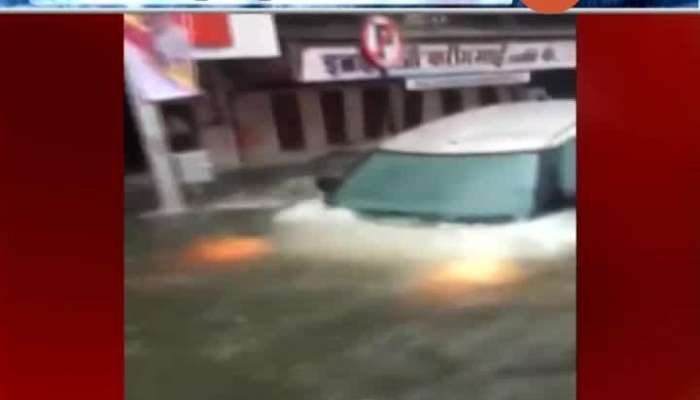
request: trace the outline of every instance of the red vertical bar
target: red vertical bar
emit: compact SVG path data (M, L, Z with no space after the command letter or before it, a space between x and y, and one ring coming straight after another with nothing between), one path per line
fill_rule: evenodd
M587 15L578 18L578 61L579 228L578 243L579 265L578 288L578 399L700 400L700 113L697 97L700 92L700 15L649 15L619 16Z
M0 399L123 400L123 173L123 23L121 15L64 15L0 15L0 50L4 56L0 67L0 249Z

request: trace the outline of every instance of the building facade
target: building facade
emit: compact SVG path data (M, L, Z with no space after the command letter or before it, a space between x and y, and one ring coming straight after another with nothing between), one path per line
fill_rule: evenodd
M360 33L365 16L358 15L277 15L275 21L281 52L279 58L200 61L202 84L209 96L197 104L203 146L208 150L217 169L264 166L306 161L335 150L371 146L381 139L422 123L463 110L488 104L536 98L575 97L575 27L573 18L565 17L550 18L522 16L394 16L401 30L405 57L405 64L384 72L370 66L360 51Z
M422 123L463 110L493 103L553 97L575 97L575 20L572 16L484 15L392 15L400 30L404 59L396 68L380 71L366 60L361 50L361 32L367 16L353 14L290 14L270 16L240 15L229 17L231 43L225 48L198 47L194 51L203 96L190 100L163 103L161 107L171 144L177 150L198 148L206 151L215 171L280 165L307 161L334 151L371 146L386 137Z

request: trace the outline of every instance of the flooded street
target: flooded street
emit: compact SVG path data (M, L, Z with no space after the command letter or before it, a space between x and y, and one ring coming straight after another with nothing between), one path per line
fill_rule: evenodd
M221 14L200 24L229 37L215 45L188 31L198 25L178 14L130 15L125 20L125 64L131 98L125 98L125 149L131 173L125 177L125 314L126 400L574 400L576 384L576 20L566 15L532 19L528 16L397 13L378 15L359 13L260 14ZM188 76L191 92L169 87ZM154 45L143 45L147 33Z
M575 399L575 260L561 260L540 274L477 286L440 267L424 266L419 274L414 266L399 265L375 267L341 262L308 261L281 253L271 235L271 211L238 211L188 216L170 220L127 220L125 224L126 314L125 320L126 398L130 400L227 399L411 400L428 399L456 400L547 399Z

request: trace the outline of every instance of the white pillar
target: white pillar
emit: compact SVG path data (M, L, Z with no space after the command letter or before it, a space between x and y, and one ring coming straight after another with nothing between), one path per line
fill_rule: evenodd
M481 106L481 100L480 95L479 88L465 88L461 90L463 110L467 110Z
M508 86L498 86L500 87L496 87L496 91L498 102L511 102L514 100L513 91L512 87Z
M212 162L217 170L230 170L240 167L240 163L237 145L234 138L230 137L234 134L232 127L224 125L214 125L202 128L201 133L203 147L207 149Z
M442 116L442 100L439 91L431 91L423 91L423 114L422 121L423 123L431 121L436 119Z
M360 87L350 87L343 89L343 101L345 117L345 123L347 138L350 143L357 143L365 141L363 104L362 91Z
M246 165L258 166L271 163L280 153L280 146L270 96L267 92L250 93L240 94L235 98L235 117L238 122L239 135L242 143L239 153L242 162Z
M144 101L136 95L134 85L127 74L126 78L127 92L133 112L134 118L138 128L142 144L146 154L158 197L159 204L155 214L174 214L184 212L187 208L175 173L166 139L166 134L159 105L155 103Z
M405 115L404 104L405 106L404 91L402 85L395 84L390 86L389 90L390 102L390 106L391 118L393 118L393 123L398 132L401 132L404 128Z
M317 90L305 89L298 92L298 99L301 118L302 126L307 152L314 154L322 151L327 147L325 122L323 117L319 93Z
M514 95L515 99L520 101L525 100L529 100L531 96L530 95L530 91L528 87L521 86L516 88L515 87Z
M225 168L236 168L240 166L240 158L238 146L236 139L235 123L232 108L233 105L228 94L232 92L233 87L230 81L224 77L218 65L212 65L207 70L214 83L211 94L215 104L220 114L220 121L222 125L212 129L211 135L215 137L218 145L216 150L210 149L213 154L215 151L219 158L220 165Z

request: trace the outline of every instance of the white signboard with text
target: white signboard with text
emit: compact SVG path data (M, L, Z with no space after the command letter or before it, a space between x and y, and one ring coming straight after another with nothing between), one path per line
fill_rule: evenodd
M388 70L387 75L391 77L405 77L442 74L457 74L491 72L531 71L553 69L572 69L576 67L576 46L574 40L554 40L550 41L524 41L476 43L408 44L405 48L405 58L402 66ZM380 78L380 72L365 60L359 48L355 46L318 46L299 49L296 77L301 82L322 82L344 80L358 80Z

